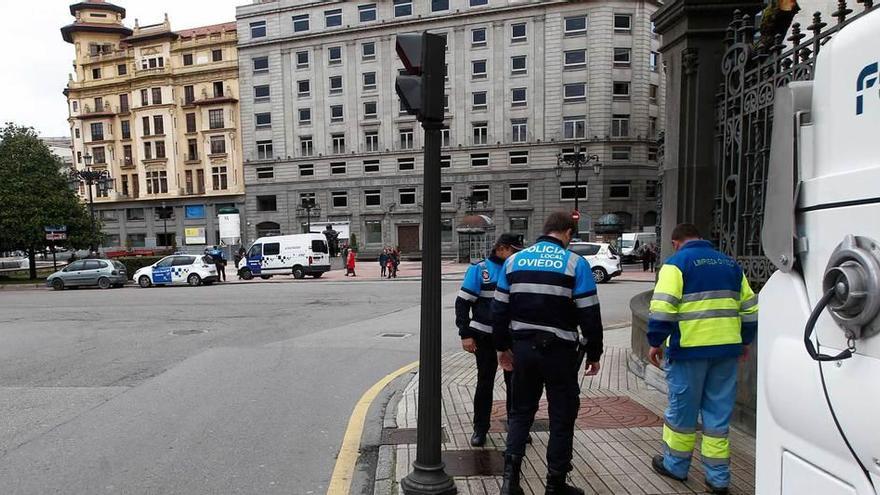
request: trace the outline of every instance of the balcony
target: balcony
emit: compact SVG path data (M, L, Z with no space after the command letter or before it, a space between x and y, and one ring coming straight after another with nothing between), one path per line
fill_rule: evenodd
M184 155L184 160L185 164L197 164L201 163L201 159L198 154L190 154L188 153Z
M121 169L126 169L135 168L135 165L132 157L130 156L124 156L120 164Z
M90 119L107 118L115 116L118 110L115 112L109 103L105 103L102 108L92 108L90 105L86 104L82 106L82 110L76 118L82 120Z

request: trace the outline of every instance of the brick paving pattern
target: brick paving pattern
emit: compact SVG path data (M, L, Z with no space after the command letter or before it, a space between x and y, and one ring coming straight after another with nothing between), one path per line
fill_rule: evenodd
M657 476L651 469L651 457L661 451L662 417L666 402L665 394L650 387L628 369L630 328L605 332L606 350L602 359L602 371L597 377L584 377L582 384L582 405L574 436L574 470L570 475L572 482L590 494L682 494L705 493L704 476L697 451L688 482L681 483ZM500 489L500 453L504 448L504 386L500 371L496 381L493 425L485 448L473 449L469 444L472 428L472 397L476 383L476 370L473 356L462 351L445 356L443 362L443 418L446 437L444 456L461 494L498 494ZM545 451L549 435L546 429L546 405L542 403L532 435L535 443L528 448L523 467L523 487L527 494L543 494L546 469ZM735 430L731 434L732 456L732 494L754 494L754 438ZM400 493L396 483L408 473L415 458L415 444L383 446L387 458L395 458L395 469L388 483L376 483L376 495ZM415 374L397 405L396 422L398 428L416 428L418 378Z

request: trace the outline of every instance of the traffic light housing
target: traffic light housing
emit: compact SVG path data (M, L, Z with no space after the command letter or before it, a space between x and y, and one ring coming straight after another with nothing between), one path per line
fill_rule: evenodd
M397 36L396 50L405 68L405 74L396 77L396 91L407 113L414 115L423 123L442 123L445 112L444 94L446 63L445 65L446 37L425 32L418 34L403 34Z

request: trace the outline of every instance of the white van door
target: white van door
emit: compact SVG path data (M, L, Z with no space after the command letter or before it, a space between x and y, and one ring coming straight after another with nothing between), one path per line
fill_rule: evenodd
M277 242L263 242L263 256L262 272L268 274L284 273L284 265L281 254L281 243L276 241Z

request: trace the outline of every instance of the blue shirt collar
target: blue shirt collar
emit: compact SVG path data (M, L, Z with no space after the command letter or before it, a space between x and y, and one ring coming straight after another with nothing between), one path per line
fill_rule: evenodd
M691 240L686 242L679 250L687 249L692 248L714 248L713 244L710 241L702 239Z
M543 235L538 238L536 243L545 242L549 242L558 245L560 248L565 249L565 247L562 242L562 241L554 237L550 236Z

